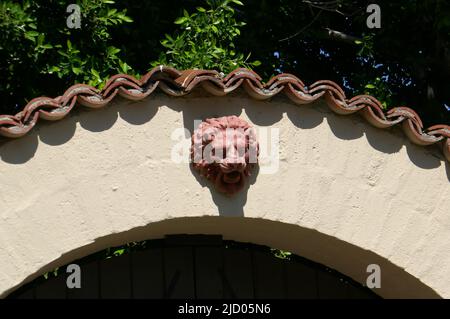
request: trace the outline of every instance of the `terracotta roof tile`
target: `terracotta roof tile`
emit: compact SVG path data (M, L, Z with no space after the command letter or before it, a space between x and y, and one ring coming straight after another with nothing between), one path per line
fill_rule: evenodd
M52 121L62 119L70 112L77 102L84 106L92 108L100 108L105 106L118 94L126 99L137 101L146 98L158 87L167 94L173 96L182 96L187 94L199 85L214 96L223 96L232 92L242 86L252 98L260 100L268 99L282 92L295 103L300 105L312 103L320 98L324 97L330 109L336 113L345 115L359 112L370 124L379 128L386 128L401 124L402 129L413 143L420 145L442 144L443 152L446 159L450 162L450 126L441 124L435 125L425 129L421 120L417 113L408 107L395 107L384 113L380 102L374 97L367 95L359 95L348 99L341 87L332 81L322 80L307 86L296 76L289 74L280 74L270 79L267 83L263 83L261 78L258 74L251 70L239 68L225 76L215 70L190 70L180 71L170 67L160 66L153 69L141 78L137 79L130 75L120 74L115 75L110 78L102 91L88 85L80 84L74 85L67 89L63 95L55 98L39 97L32 100L17 115L0 115L0 135L12 138L18 138L29 132L40 119Z

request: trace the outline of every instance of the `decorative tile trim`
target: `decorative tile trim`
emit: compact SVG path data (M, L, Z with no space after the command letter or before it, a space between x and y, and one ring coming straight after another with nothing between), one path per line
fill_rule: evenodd
M320 80L307 87L297 76L289 74L280 74L272 78L264 85L260 76L251 70L240 68L235 70L226 76L214 70L190 70L180 71L169 67L161 66L153 69L140 79L124 74L118 74L111 77L102 91L86 84L76 84L67 89L63 95L55 98L39 97L32 100L17 115L0 115L0 135L12 138L18 138L28 133L40 119L52 121L63 119L71 111L77 102L84 106L92 108L101 108L105 106L118 94L128 100L138 101L146 98L158 87L167 94L173 96L184 96L199 85L214 96L225 96L242 86L251 97L258 100L266 100L282 92L298 105L309 104L323 97L332 111L344 115L355 113L359 113L371 124L379 128L385 128L400 125L407 136L414 143L420 145L442 144L444 156L450 163L450 126L440 124L424 129L422 121L415 111L407 107L396 107L384 112L379 101L370 95L359 95L348 99L341 87L332 81Z

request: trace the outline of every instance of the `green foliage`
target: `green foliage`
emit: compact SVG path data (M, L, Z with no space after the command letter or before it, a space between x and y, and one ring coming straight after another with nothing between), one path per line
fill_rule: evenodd
M107 249L99 253L99 256L103 259L108 259L121 256L125 254L129 253L133 251L137 251L145 249L147 246L147 241L143 241L139 242L130 242L124 245L120 246L107 248Z
M179 31L173 36L166 34L165 39L160 42L167 50L160 55L159 60L152 63L152 66L163 65L169 65L179 69L188 69L192 68L205 69L216 69L227 73L239 67L245 67L258 66L260 61L248 62L250 55L246 57L241 53L237 52L234 42L235 38L240 35L240 28L246 24L236 20L235 14L235 10L232 5L244 5L239 0L206 0L208 8L197 7L196 12L191 14L184 10L182 16L177 18L174 23L179 25Z
M290 256L293 254L290 252L286 251L272 248L271 251L271 252L276 258L283 259L290 259Z
M81 29L71 29L66 26L66 18L70 15L66 11L68 3L62 0L36 1L25 0L19 3L8 0L0 3L0 58L2 62L0 69L1 76L0 81L0 97L3 102L0 110L3 114L4 102L17 103L17 97L33 97L37 95L50 94L56 77L63 80L55 85L58 89L77 82L99 85L112 73L121 72L129 72L130 68L119 56L121 50L111 44L111 33L116 26L133 21L126 14L126 10L118 10L114 7L114 1L108 0L81 0L79 4L81 9Z
M375 80L371 81L365 85L363 94L366 94L374 96L381 102L383 109L387 110L386 109L393 104L392 97L392 93L386 81L383 81L380 77L376 77Z
M10 91L14 89L14 76L30 63L35 63L41 50L40 45L43 41L43 37L38 37L36 17L30 14L30 3L26 2L22 5L9 1L0 2L0 28L3 32L0 32L0 57L2 61L0 65L0 71L2 78L0 85L4 91ZM34 52L38 41L37 52Z
M241 16L248 26L242 29L242 34L236 42L236 46L251 48L252 56L263 62L256 71L266 79L275 73L285 72L298 75L304 82L309 83L323 79L333 80L344 87L348 97L368 91L390 108L401 105L409 106L418 112L426 127L435 123L449 123L450 115L445 106L450 107L450 90L448 90L448 79L450 75L450 2L445 0L397 1L380 0L376 2L381 8L381 29L368 29L366 22L368 15L366 11L368 2L363 0L319 1L276 0L247 0ZM377 77L384 79L379 91L365 88L368 83L379 87L373 83ZM330 29L348 37L329 36ZM381 92L384 86L388 91ZM391 103L386 97L391 97Z
M239 67L253 67L265 79L282 72L297 74L306 84L326 78L344 86L348 96L364 93L374 95L388 108L400 105L410 106L420 114L426 126L436 123L449 123L450 91L447 86L450 75L450 3L446 0L431 0L400 2L383 0L378 3L382 9L382 29L367 29L367 0L322 2L290 0L247 0L244 7L239 1L221 0L160 0L144 1L76 0L81 7L81 29L68 29L66 25L68 2L63 0L2 0L0 4L0 97L0 114L11 114L21 109L28 99L41 95L58 96L70 85L80 82L102 87L105 79L115 73L142 74L148 70L150 60L152 65L169 64L179 69L199 68L216 69L227 72ZM333 30L349 37L330 37L328 30ZM259 61L249 62L248 51Z
M58 266L57 268L56 268L49 272L45 273L42 275L45 280L50 279L48 278L57 277L60 273L61 275L60 269Z
M360 49L357 54L358 56L362 56L373 57L374 47L373 49L374 34L364 34L361 40L355 40L355 44L359 45Z
M80 2L82 27L80 29L71 29L65 28L58 31L63 35L55 46L58 50L56 55L52 63L47 63L43 73L53 74L54 72L60 79L65 79L71 82L78 82L87 83L94 86L103 84L105 79L113 72L119 72L128 73L131 67L121 60L118 54L121 50L110 44L111 36L111 28L117 25L133 21L130 17L126 16L126 10L120 11L112 7L115 1L107 0L83 0ZM64 0L59 3L63 7L67 4ZM60 42L65 39L64 43Z

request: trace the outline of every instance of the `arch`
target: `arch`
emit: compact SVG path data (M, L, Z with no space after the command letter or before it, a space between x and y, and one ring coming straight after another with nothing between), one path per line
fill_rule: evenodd
M450 297L450 241L447 230L450 224L449 169L438 149L415 146L403 134L369 127L357 117L339 117L319 102L302 109L280 97L270 101L256 101L238 94L223 98L209 97L198 91L193 97L176 99L155 93L151 99L133 103L118 99L101 111L75 112L67 119L39 127L18 140L4 142L0 147L0 183L3 189L0 195L0 241L5 244L0 247L0 292L2 297L23 283L56 266L106 247L168 233L220 233L227 239L254 243L287 250L335 269L361 283L365 283L367 265L373 263L381 265L384 280L379 294L384 297ZM192 130L194 120L219 115L240 115L258 128L278 129L279 135L279 161L275 172L254 175L247 190L231 198L217 193L191 170L188 163L176 163L170 158L178 141L173 134L175 128ZM145 236L135 238L141 231Z
M28 278L25 282L28 282L47 272L107 248L122 245L129 241L141 241L145 239L160 239L167 235L186 234L203 234L208 235L221 234L225 240L245 242L288 250L292 253L334 269L364 285L369 274L366 272L368 264L378 264L382 270L381 288L372 290L377 294L386 298L436 298L440 297L435 292L417 279L387 260L373 253L327 235L321 234L314 230L304 228L275 221L261 219L238 217L223 217L188 217L166 220L120 233L108 235L97 239L92 243L68 252L44 267Z
M166 235L162 238L129 243L107 249L71 262L34 280L7 296L11 299L95 299L101 298L174 299L216 299L220 298L243 299L261 298L290 299L372 299L379 298L374 292L340 273L334 270L301 257L264 246L227 240L223 240L222 235Z

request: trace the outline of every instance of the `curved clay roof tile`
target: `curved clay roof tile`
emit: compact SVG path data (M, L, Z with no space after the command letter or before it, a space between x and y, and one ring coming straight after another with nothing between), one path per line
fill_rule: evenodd
M407 107L395 107L384 113L381 103L374 97L367 95L360 95L347 99L344 90L334 82L326 80L317 81L308 87L297 77L291 74L280 74L271 78L267 83L263 83L261 77L253 71L245 68L239 68L233 71L226 76L214 70L190 70L180 71L170 67L160 66L154 68L139 79L125 74L118 74L111 77L101 92L91 86L83 84L76 84L67 89L63 95L55 98L39 97L32 100L16 115L0 115L0 135L11 138L18 138L29 132L40 119L53 121L62 119L70 112L77 102L82 105L91 108L101 108L105 106L118 94L127 99L136 101L146 98L158 87L167 94L174 96L182 96L187 94L199 85L214 96L224 96L242 86L251 97L260 100L268 99L282 92L298 105L308 104L324 97L330 109L336 113L345 115L355 113L359 113L372 125L379 128L388 128L400 124L407 137L414 143L420 145L442 144L444 157L450 162L450 126L439 124L424 129L422 121L415 111Z

